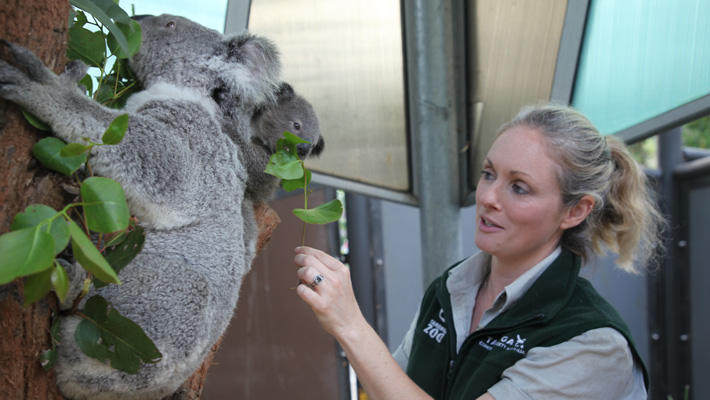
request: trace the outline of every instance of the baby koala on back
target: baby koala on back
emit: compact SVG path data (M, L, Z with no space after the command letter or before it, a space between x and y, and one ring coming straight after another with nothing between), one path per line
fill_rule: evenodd
M261 104L250 111L252 117L239 118L241 126L240 131L250 130L252 134L248 137L252 145L245 143L240 146L247 153L250 160L247 164L249 179L247 186L247 197L256 201L269 199L278 185L278 178L264 172L270 157L276 151L276 144L286 130L309 142L297 145L298 155L301 159L311 156L319 156L324 149L325 143L320 133L320 127L319 120L311 104L303 97L295 93L292 87L286 83L281 83L275 95L275 101Z
M82 142L82 136L99 143L101 134L116 116L128 112L130 120L124 140L118 145L97 147L92 151L91 166L94 173L122 183L131 212L146 230L145 249L118 274L123 284L91 289L86 298L99 293L117 310L141 326L163 354L162 362L143 365L137 374L125 374L83 354L73 339L79 316L62 318L62 337L56 369L58 387L66 397L80 399L156 399L172 394L198 367L216 340L224 333L235 307L242 279L251 267L257 234L252 205L270 195L279 183L262 173L271 153L276 152L275 143L285 129L314 143L302 149L304 157L323 148L317 119L311 105L280 80L280 63L277 49L269 40L247 33L228 37L181 17L165 15L138 18L143 34L141 49L129 65L145 88L128 100L125 111L103 107L84 95L76 83L87 70L81 63L71 63L64 74L56 76L27 49L7 43L17 67L0 60L0 96L20 105L51 126L55 135L68 142ZM82 272L79 266L67 271L75 275Z

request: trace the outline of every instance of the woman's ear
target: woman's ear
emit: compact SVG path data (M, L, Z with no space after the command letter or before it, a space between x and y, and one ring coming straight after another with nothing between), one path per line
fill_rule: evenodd
M567 210L565 216L561 222L560 227L563 229L568 229L576 226L582 223L584 220L591 212L594 209L595 201L593 197L589 195L585 195L580 199L578 203Z

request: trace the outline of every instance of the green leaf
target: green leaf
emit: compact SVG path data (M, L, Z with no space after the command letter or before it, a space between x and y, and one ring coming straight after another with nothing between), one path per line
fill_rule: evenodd
M75 341L86 355L103 362L109 360L112 368L131 374L137 373L142 362L147 363L155 363L161 360L162 354L138 324L123 316L102 297L95 295L88 299L83 312L82 320L77 327L75 334Z
M128 114L122 114L114 119L104 133L102 137L102 143L109 145L113 145L117 144L121 142L127 130L129 119Z
M113 54L119 59L126 59L131 57L139 51L142 39L142 33L140 25L135 20L130 20L130 24L118 23L116 25L121 32L125 37L128 45L128 54L121 48L115 35L111 32L107 35L106 42L108 47L112 54Z
M41 355L40 360L42 368L47 371L51 369L56 362L57 358L57 351L56 346L60 343L61 339L61 335L60 324L61 317L56 316L53 312L53 320L51 330L51 337L52 349L46 351Z
M87 17L83 11L74 11L75 16L73 25L71 26L84 26L88 21ZM72 11L74 10L70 10L70 12Z
M63 147L60 151L60 157L72 157L79 156L87 152L91 147L91 145L85 145L78 143L69 143Z
M24 228L35 227L41 223L53 218L50 228L49 232L52 236L54 240L54 255L59 254L68 244L70 235L66 220L62 217L54 218L59 213L47 205L30 205L23 212L16 214L10 228L12 231Z
M298 179L303 177L303 168L301 162L298 157L297 152L296 145L288 139L282 138L277 141L276 152L272 154L266 167L265 172L282 179Z
M50 292L52 285L51 278L53 271L52 267L36 274L31 275L26 279L24 287L24 297L23 307L26 307L46 296Z
M33 146L33 155L39 160L41 164L50 169L61 173L65 175L69 176L81 167L87 160L88 154L84 154L70 157L65 157L61 156L61 150L66 144L59 139L54 137L48 137L41 140Z
M62 302L65 300L69 290L69 279L66 271L59 263L55 263L55 267L51 269L51 283L60 302Z
M87 92L90 97L93 93L93 79L91 75L87 74L79 81L80 85L85 87Z
M34 274L42 271L48 268L52 265L54 258L54 241L51 235L40 226L25 228L10 232L0 236L0 285L6 284L21 276Z
M130 54L130 47L126 38L122 31L116 25L113 21L120 23L129 25L131 20L127 13L111 0L70 0L70 4L75 7L79 8L91 14L105 26L115 36L116 40L125 53Z
M288 192L292 191L297 189L306 188L309 183L310 183L312 175L310 171L306 168L306 178L305 183L303 177L296 179L282 179L281 184L284 190Z
M51 370L56 363L58 355L58 351L54 348L49 350L44 351L40 357L40 364L45 371Z
M45 131L50 131L51 127L28 112L23 108L21 107L20 109L24 117L31 125L40 130Z
M295 135L287 131L286 130L283 134L283 138L287 140L289 142L295 145L303 143L310 143L310 142Z
M137 226L125 236L125 240L118 245L107 248L105 252L105 258L117 275L136 255L137 255L142 251L145 241L145 233L142 227ZM106 284L97 280L93 281L95 289L106 286Z
M105 259L97 249L94 244L86 235L82 230L75 222L70 220L69 225L73 254L76 259L82 267L93 274L97 278L105 282L121 284L116 274Z
M107 233L119 231L127 228L129 219L129 213L128 208L123 190L120 184L113 180L102 177L92 177L87 179L82 183L81 188L82 201L86 215L86 219L89 229L96 232Z
M101 68L105 59L106 59L104 34L100 31L91 31L80 26L72 26L68 32L69 38L67 46L66 55L70 60L80 60L90 66Z
M302 209L294 209L293 213L304 222L314 224L323 224L336 221L339 219L343 211L342 203L337 199L330 201L315 208L306 210Z

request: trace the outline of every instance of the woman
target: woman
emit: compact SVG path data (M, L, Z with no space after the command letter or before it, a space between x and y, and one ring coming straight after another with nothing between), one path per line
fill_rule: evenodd
M551 104L525 108L514 119L502 127L486 158L476 193L476 246L482 251L450 268L427 289L419 310L402 344L392 357L361 314L353 295L347 267L324 253L310 248L296 248L295 264L299 265L298 278L310 285L298 285L297 294L311 306L324 328L340 342L370 398L382 399L613 399L646 399L647 374L621 316L578 274L581 264L605 246L618 254L618 267L633 273L661 246L660 231L664 221L648 193L645 176L618 139L603 137L585 117L570 108Z

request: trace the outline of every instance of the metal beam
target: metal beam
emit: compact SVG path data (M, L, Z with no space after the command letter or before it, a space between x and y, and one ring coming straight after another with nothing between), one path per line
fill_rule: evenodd
M553 83L550 98L551 100L561 102L567 104L571 104L573 95L574 87L578 64L583 42L590 0L568 0L563 28L559 48Z
M626 142L624 143L631 144L643 140L647 138L700 118L710 113L710 95L706 95L662 114L616 133L614 134Z
M247 29L248 25L249 13L251 4L251 0L228 0L226 14L224 32L226 35L239 33Z
M459 151L460 115L464 110L460 108L456 85L465 85L465 81L456 73L462 69L455 64L461 59L455 48L463 39L460 35L461 29L453 27L462 15L465 4L460 0L414 0L403 2L404 12L409 124L411 138L414 193L419 198L423 271L423 283L425 287L449 265L461 258L462 251L460 225Z

